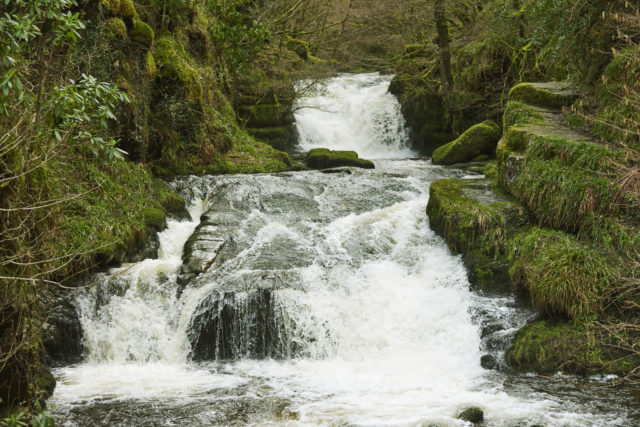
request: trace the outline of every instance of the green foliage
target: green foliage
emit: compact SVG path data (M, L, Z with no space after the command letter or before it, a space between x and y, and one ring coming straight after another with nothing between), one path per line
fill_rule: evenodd
M109 121L116 119L114 112L117 105L124 102L130 102L126 94L118 89L115 85L99 82L94 77L83 74L81 80L77 83L72 80L68 84L54 88L51 92L49 101L52 106L49 121L52 125L52 131L56 140L62 141L65 133L68 137L68 142L71 147L86 148L96 156L104 154L109 158L123 158L124 151L116 147L117 141L112 138L106 138L95 132L94 125L99 124L99 130L106 132L109 127Z
M252 20L249 13L254 1L250 0L211 0L206 3L209 10L216 18L210 25L208 29L209 34L214 44L222 55L229 70L233 74L238 73L248 61L252 59L264 45L270 34L269 28L263 23Z
M76 4L75 0L1 0L4 4L4 14L0 16L0 113L9 114L10 101L17 99L22 101L26 95L24 83L30 62L38 59L31 56L35 54L35 46L33 42L37 38L43 39L41 43L52 48L58 48L74 42L79 38L79 32L86 27L79 19L79 13L71 13L71 8Z

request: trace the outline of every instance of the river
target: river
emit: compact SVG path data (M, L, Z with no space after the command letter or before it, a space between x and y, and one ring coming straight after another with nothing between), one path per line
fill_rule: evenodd
M189 202L192 220L168 220L168 228L160 234L159 257L96 274L75 299L83 330L84 362L54 370L59 384L47 405L59 423L66 426L262 425L285 426L389 426L466 425L455 416L472 405L483 409L486 425L506 426L561 425L631 425L640 421L637 399L628 389L612 391L605 378L580 379L559 375L547 379L510 372L501 360L515 331L535 315L508 295L485 295L471 291L461 259L451 254L443 240L430 229L425 211L431 182L446 177L465 177L463 171L434 166L428 160L414 159L398 103L387 91L391 77L372 74L337 76L299 101L296 117L302 150L318 147L353 149L376 164L376 170L344 169L327 173L315 171L274 174L184 177L170 183ZM493 354L499 366L493 370L482 369L479 361L484 354ZM196 275L188 265L205 266Z

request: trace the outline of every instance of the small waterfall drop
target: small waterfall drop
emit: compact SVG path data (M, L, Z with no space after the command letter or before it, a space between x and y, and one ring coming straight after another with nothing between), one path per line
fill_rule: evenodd
M416 153L410 148L409 136L399 104L393 95L387 91L393 76L384 76L377 73L346 75L315 84L305 81L298 83L298 90L302 92L302 96L297 102L295 116L301 150L307 151L313 148L327 148L333 150L355 150L361 158L378 159L403 158L416 157Z
M296 116L304 147L321 146L333 149L354 149L363 157L377 158L375 170L346 169L332 175L315 171L266 175L180 177L170 184L192 205L190 221L171 220L160 236L159 256L95 275L75 300L84 332L85 361L55 370L59 383L48 405L63 426L103 425L108 426L159 425L386 426L465 425L456 414L472 405L483 408L487 425L597 425L630 423L624 411L614 405L607 409L591 392L569 391L564 382L555 388L544 380L480 368L480 357L488 351L501 356L503 337L510 337L532 314L516 306L511 297L487 297L471 292L461 257L452 255L443 240L430 230L425 211L431 181L464 175L460 171L435 166L426 161L398 159L411 156L396 100L385 93L390 77L369 74L343 76L327 81L327 91L305 97L300 104L324 107L300 109ZM498 344L482 337L482 326L492 321L489 336L500 340Z

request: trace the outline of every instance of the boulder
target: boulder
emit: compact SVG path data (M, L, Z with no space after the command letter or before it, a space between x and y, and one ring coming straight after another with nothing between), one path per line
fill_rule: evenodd
M369 160L360 159L355 151L334 151L323 148L317 148L309 151L306 158L307 165L313 169L324 169L345 166L350 166L371 169L375 168L374 163Z
M434 150L432 160L434 164L449 165L468 162L479 156L485 154L493 157L497 143L500 138L500 128L494 121L486 121L470 128L466 131L457 139Z
M482 409L478 407L470 407L460 413L457 417L458 419L469 422L473 424L478 424L484 421L484 414Z

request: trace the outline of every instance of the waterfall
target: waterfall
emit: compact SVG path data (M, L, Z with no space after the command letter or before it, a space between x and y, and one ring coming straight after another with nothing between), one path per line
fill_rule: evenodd
M409 148L409 134L397 100L387 91L393 76L382 76L376 73L370 74L347 75L316 83L309 81L299 82L297 89L304 94L295 105L295 116L299 137L300 148L305 151L315 148L328 148L332 150L355 150L361 158L380 159L416 157L416 153Z
M96 274L79 294L76 301L84 334L85 362L57 369L59 384L48 406L63 425L464 425L455 416L469 406L481 406L490 425L600 425L628 421L621 409L594 409L594 399L561 391L531 377L481 369L480 358L486 351L501 355L503 341L532 315L507 296L491 298L472 293L460 258L451 254L443 240L430 230L425 211L430 183L441 178L463 176L461 171L434 166L424 160L412 160L397 101L386 92L390 77L370 74L331 78L324 89L301 98L296 116L303 149L315 146L356 150L364 157L376 157L376 170L346 169L338 173L311 172L252 175L181 177L170 184L191 204L191 221L170 220L160 236L159 257ZM481 339L483 324L490 323L489 338Z

